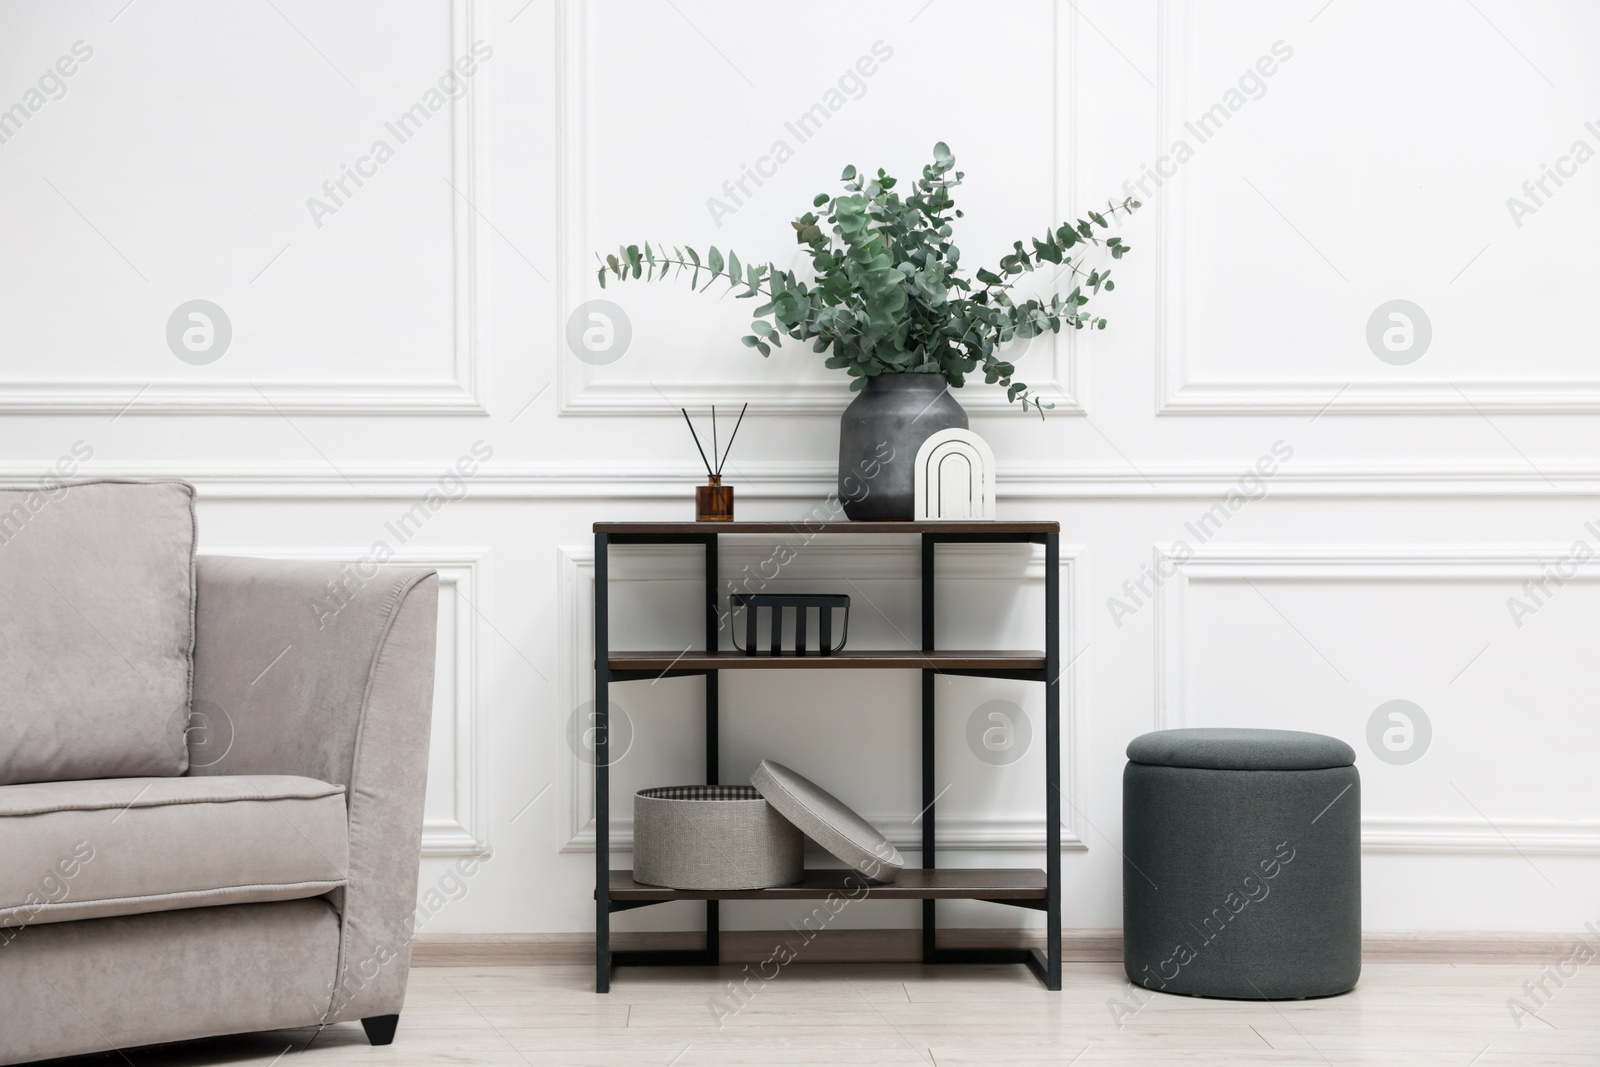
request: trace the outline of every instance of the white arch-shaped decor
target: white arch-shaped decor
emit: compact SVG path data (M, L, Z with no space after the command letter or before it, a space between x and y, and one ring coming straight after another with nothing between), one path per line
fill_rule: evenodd
M979 435L967 429L951 428L934 433L919 447L914 468L914 519L919 520L962 520L995 518L995 462L992 449Z

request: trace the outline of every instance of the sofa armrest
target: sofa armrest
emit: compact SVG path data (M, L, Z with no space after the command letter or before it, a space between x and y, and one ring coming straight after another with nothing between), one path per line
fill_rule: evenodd
M350 838L350 869L340 905L342 924L339 971L331 977L328 1022L398 1013L404 996L417 887L433 696L438 584L436 573L425 568L201 556L196 559L197 583L190 774L292 774L346 786Z

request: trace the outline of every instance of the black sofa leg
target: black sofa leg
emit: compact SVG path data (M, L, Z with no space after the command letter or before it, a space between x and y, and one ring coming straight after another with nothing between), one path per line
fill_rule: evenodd
M384 1046L392 1043L396 1033L399 1018L398 1014L363 1018L361 1022L369 1041L372 1046Z

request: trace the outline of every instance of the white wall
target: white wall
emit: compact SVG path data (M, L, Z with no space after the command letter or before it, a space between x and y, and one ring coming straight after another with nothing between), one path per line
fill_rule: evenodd
M0 250L0 463L8 480L35 477L81 440L94 450L84 472L181 475L200 485L203 551L358 556L479 440L494 457L400 552L444 574L425 887L461 855L492 848L493 857L427 931L579 931L592 924L590 797L563 731L587 698L593 520L687 518L698 463L675 408L752 402L730 468L741 518L802 516L828 494L844 385L797 345L764 362L737 342L747 306L673 283L608 289L634 330L624 357L600 368L575 359L562 340L569 312L595 295L593 252L646 239L718 245L795 264L789 221L850 162L911 177L942 138L968 173L959 238L969 264L992 261L1016 239L1124 191L1149 165L1174 173L1129 224L1107 332L1033 345L1021 375L1059 406L1042 424L978 385L959 395L1000 460L1001 515L1063 522L1068 719L1067 925L1118 925L1121 750L1139 732L1177 724L1277 725L1335 733L1362 754L1368 928L1568 930L1591 918L1600 837L1593 645L1600 636L1600 587L1586 567L1518 625L1506 603L1578 543L1600 543L1599 382L1590 327L1600 164L1561 165L1577 140L1600 149L1600 76L1589 55L1600 13L1584 3L1010 3L598 3L564 0L259 5L106 2L0 8L0 105L29 112L0 146L7 224ZM915 677L805 674L778 688L735 674L726 681L725 781L769 754L810 773L909 843L916 834ZM978 762L963 741L967 716L986 699L1014 699L1038 719L1041 698L1029 685L953 680L941 688L941 818L953 863L1041 864L1042 752L1004 769ZM1027 647L1037 641L1043 559L1012 550L950 549L941 638ZM807 548L785 580L858 595L853 642L893 647L916 626L914 549L846 541ZM617 642L668 648L696 637L695 568L680 551L618 552ZM696 680L619 687L638 734L616 777L619 809L636 786L694 779ZM1408 766L1379 761L1365 740L1373 710L1401 698L1426 710L1432 746ZM167 347L167 318L193 298L225 309L233 341L215 363L186 364ZM1397 298L1426 309L1433 341L1415 363L1380 361L1364 337L1373 310ZM494 50L404 144L389 129L477 39ZM725 218L706 204L782 138L794 154ZM1190 529L1276 445L1278 465L1203 543ZM678 905L619 917L622 929L693 926L697 915ZM914 907L884 903L841 916L840 924L910 926ZM952 924L1018 923L1012 912L977 904L947 909ZM801 145L784 122L843 99L821 130ZM1534 203L1521 189L1546 164L1576 172ZM60 84L38 79L81 40L94 54ZM731 926L772 927L786 910L729 906ZM1150 566L1173 575L1153 597L1122 592ZM370 175L334 202L321 187L358 163ZM1204 143L1185 128L1218 103L1229 116ZM873 74L827 95L881 41ZM730 549L729 570L764 558L771 544ZM1239 80L1277 48L1270 78ZM381 138L393 157L362 164Z

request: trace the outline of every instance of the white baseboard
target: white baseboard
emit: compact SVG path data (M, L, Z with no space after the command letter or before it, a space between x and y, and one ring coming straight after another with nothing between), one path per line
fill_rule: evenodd
M1363 938L1363 961L1367 964L1428 963L1537 965L1565 958L1582 935L1576 933L1423 931L1419 932L1367 932ZM921 933L919 929L825 930L803 945L798 944L802 936L791 930L722 931L721 948L722 962L734 964L766 960L781 941L792 946L800 963L877 962L919 962ZM418 966L476 966L592 964L595 939L588 933L513 934L419 934L413 948L413 963ZM1119 963L1122 958L1122 935L1119 929L1076 929L1063 931L1063 959L1070 963ZM1043 947L1043 934L1037 930L968 928L940 930L939 940L942 947ZM663 950L700 948L703 935L693 931L613 933L612 945L615 950Z

